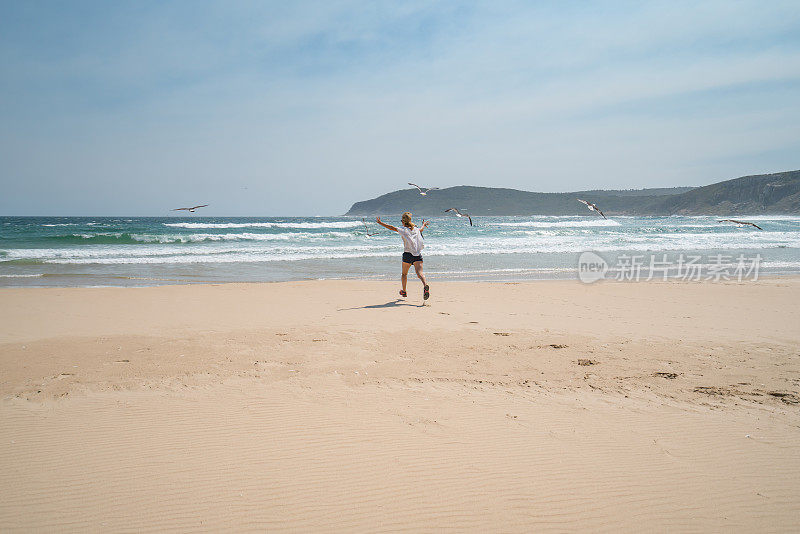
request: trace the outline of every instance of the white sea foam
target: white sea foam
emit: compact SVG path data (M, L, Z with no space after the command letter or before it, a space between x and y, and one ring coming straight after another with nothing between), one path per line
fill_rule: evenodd
M313 233L302 232L294 233L262 234L256 233L236 233L214 234L207 233L189 234L132 234L131 239L144 243L195 243L229 241L300 241L306 239L316 240L354 237L350 232L335 232Z
M273 222L231 223L192 223L188 222L172 223L163 223L165 226L170 227L192 229L215 229L238 228L297 228L304 229L327 228L351 228L363 226L361 221L336 221L334 222Z
M800 261L763 261L761 264L762 267L771 268L785 268L800 269Z
M800 216L792 215L750 215L752 216L744 215L738 215L740 216L720 217L718 219L728 218L732 218L738 220L751 221L751 220L774 221L779 221L800 222Z
M222 262L292 260L314 258L391 256L399 251L399 240L389 233L383 238L366 239L347 232L331 232L320 234L291 232L279 234L237 233L215 234L133 234L142 244L94 244L48 248L4 249L0 254L6 260L26 259L64 263L172 263L206 261L210 263ZM444 256L534 253L570 253L588 250L611 251L710 250L800 249L800 232L760 232L688 233L674 232L639 234L603 233L577 233L566 235L537 231L521 233L477 236L469 233L428 238L423 254Z
M725 228L722 223L712 224L708 224L696 223L694 224L688 224L670 225L670 227L677 228Z
M286 244L241 243L236 246L211 246L199 243L177 247L171 244L159 244L149 246L133 245L111 245L74 248L11 249L5 250L4 260L15 260L26 259L46 262L69 263L81 263L104 262L111 259L115 263L131 263L152 262L154 258L160 258L170 262L180 262L182 258L193 258L201 256L211 262L228 262L226 258L235 256L245 260L249 258L258 261L263 257L279 260L283 259L322 258L337 256L365 256L395 254L398 249L397 244L355 244L318 246Z
M259 252L233 253L221 255L187 254L172 256L127 257L77 258L73 259L59 258L44 260L45 263L64 264L186 264L207 263L211 264L220 263L255 263L284 261L317 260L321 258L328 259L346 259L355 257L362 258L388 256L386 252L378 252L372 253L360 252L355 254L341 251L333 252L323 255L311 253L294 253L290 255L278 255L264 251Z
M608 219L598 219L596 220L581 220L559 221L536 221L514 222L504 222L491 224L491 226L524 227L548 228L553 227L609 227L620 226L619 222Z

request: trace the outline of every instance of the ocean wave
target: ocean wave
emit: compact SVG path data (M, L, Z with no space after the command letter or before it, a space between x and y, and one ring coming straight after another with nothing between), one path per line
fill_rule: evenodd
M39 277L43 276L43 274L39 273L41 274L0 274L0 278L28 278Z
M135 244L136 240L132 236L132 234L121 232L98 232L94 233L76 233L47 236L40 236L43 241L53 241L65 244Z
M800 261L762 261L760 265L767 268L791 268L800 269Z
M316 222L312 223L294 222L264 222L242 223L192 223L188 222L172 223L162 223L168 227L194 229L217 229L240 228L298 228L302 229L331 228L351 228L363 226L360 221L340 221L336 222Z
M688 224L670 225L670 227L675 228L731 228L731 227L723 225L723 223L711 224L706 224L696 223L694 224Z
M282 233L274 234L240 233L211 234L207 233L199 234L168 234L164 235L144 234L132 234L131 236L135 241L145 243L159 243L163 244L176 243L194 243L236 241L299 241L305 239L310 239L314 240L349 237L354 237L354 234L346 232L325 232L323 233Z
M792 222L800 222L800 216L792 215L740 215L736 216L735 215L728 217L719 217L719 219L728 218L739 220L749 221L754 220L769 221Z
M295 233L289 232L273 234L245 233L230 233L218 234L208 233L186 234L158 234L111 232L75 233L60 235L42 236L40 239L46 242L51 241L68 244L90 245L88 244L101 245L172 244L213 242L236 241L299 241L305 239L319 240L324 239L333 239L358 236L353 233L332 231L319 233L299 232Z
M297 253L289 255L277 255L262 251L249 253L243 252L220 255L186 254L162 257L158 256L138 257L75 258L56 258L45 260L44 263L61 264L98 264L102 265L125 264L194 264L207 263L211 264L240 263L268 263L280 261L290 261L332 259L364 258L373 257L387 257L391 255L385 252L365 253L366 252L352 253L345 252L329 253L324 255L309 253Z
M518 222L496 223L490 225L492 226L521 227L551 228L552 227L609 227L622 226L617 221L606 219L600 219L598 220L583 220L561 221L536 221Z
M245 233L167 235L149 234L77 234L65 243L71 246L75 241L93 244L84 247L66 246L43 248L9 248L0 250L0 261L26 259L44 261L56 260L62 263L99 261L114 258L114 263L137 262L137 258L203 257L207 260L229 256L252 258L268 257L279 259L325 258L340 254L350 257L381 255L389 256L400 250L399 240L388 234L385 239L360 239L358 235L345 232L330 232L326 234L302 233L267 234ZM664 233L634 235L615 233L585 233L561 235L544 230L494 236L488 235L465 235L428 238L423 254L448 255L581 252L585 250L717 250L787 248L800 249L800 232Z
M115 257L132 259L154 257L189 256L222 257L237 254L280 256L288 257L298 254L314 257L324 257L329 254L355 254L382 251L386 252L399 250L398 244L393 241L380 244L376 242L337 244L299 244L288 242L262 243L252 243L230 244L226 246L225 242L212 246L202 243L189 243L185 245L154 243L147 246L135 246L127 245L87 247L6 249L7 257L0 262L27 260L45 261L56 260L61 261L102 259Z
M41 265L45 263L45 260L31 257L15 257L17 258L5 259L0 260L0 265Z
M108 223L92 222L80 223L74 222L76 223L48 223L40 225L43 227L56 227L79 226L99 226L103 227L114 226ZM116 222L121 222L123 221L116 220ZM127 222L131 222L129 219Z
M393 258L399 254L396 247L391 247L355 250L344 247L301 250L276 250L262 249L227 251L223 253L204 253L200 252L133 255L114 253L90 255L74 255L56 254L2 263L33 264L46 263L69 264L111 264L230 263L252 263L282 261L349 259L377 257ZM493 249L477 246L464 246L458 247L448 246L427 248L423 253L425 257L447 256L451 257L466 256L499 256L513 254L547 254L580 253L587 250L602 252L632 252L643 253L707 251L717 251L730 254L732 250L752 250L746 246L726 248L708 247L687 243L631 243L623 244L606 242L598 243L572 242L574 243L522 244Z
M95 219L96 226L61 219L52 219L24 225L24 231L9 233L7 239L0 241L0 272L35 272L41 269L11 268L18 265L66 264L133 265L129 270L137 273L136 264L211 264L368 258L397 258L402 250L401 241L394 232L383 232L378 236L366 239L361 220L318 220L254 219L250 222L212 222L137 219L137 224L105 226L107 219ZM478 261L485 268L521 267L520 260L532 268L544 267L536 254L570 255L588 250L615 253L704 252L730 254L734 251L773 251L771 258L790 261L800 257L800 231L793 222L773 222L768 231L758 232L716 222L716 217L692 218L646 218L619 220L573 216L559 217L486 218L474 229L458 218L438 219L426 235L424 257L482 256ZM63 229L41 229L40 222L56 225L79 225ZM310 265L300 267L314 272L317 267ZM519 260L507 255L528 255Z

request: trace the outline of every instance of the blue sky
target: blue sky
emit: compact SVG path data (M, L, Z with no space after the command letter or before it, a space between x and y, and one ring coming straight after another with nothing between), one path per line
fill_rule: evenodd
M537 191L701 185L742 175L800 169L800 5L797 1L627 2L100 2L0 2L0 214L163 215L173 206L209 202L208 215L322 215L345 213L351 203L404 187L407 181L443 187L463 184L508 187Z

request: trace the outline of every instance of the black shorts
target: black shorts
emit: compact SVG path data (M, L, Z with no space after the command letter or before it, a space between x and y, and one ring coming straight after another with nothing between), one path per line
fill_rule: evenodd
M402 262L412 264L416 262L422 262L423 260L421 256L415 256L408 252L404 252L402 256Z

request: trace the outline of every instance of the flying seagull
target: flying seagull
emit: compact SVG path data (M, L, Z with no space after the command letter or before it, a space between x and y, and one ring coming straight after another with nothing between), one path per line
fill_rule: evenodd
M198 206L188 207L178 208L171 210L174 211L187 211L191 213L194 213L196 209L206 207L209 205L196 205Z
M365 235L370 236L378 235L379 232L371 233L370 234L370 229L366 222L364 218L362 218L362 223L364 224L367 234Z
M470 215L468 213L464 212L463 213L456 208L450 208L446 210L445 209L445 213L453 211L457 217L467 217L469 220L470 226L474 226L473 225Z
M576 199L580 202L586 205L589 210L598 212L605 219L607 218L606 217L600 209L593 203L580 199Z
M760 230L764 230L762 228L755 224L751 222L747 222L730 219L726 219L724 220L720 220L717 222L729 222L737 224L741 226L746 225L752 226Z
M439 188L438 187L428 188L423 188L416 184L409 182L408 185L411 185L415 187L419 190L420 195L425 196L429 192L433 190L438 190Z

